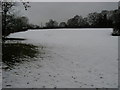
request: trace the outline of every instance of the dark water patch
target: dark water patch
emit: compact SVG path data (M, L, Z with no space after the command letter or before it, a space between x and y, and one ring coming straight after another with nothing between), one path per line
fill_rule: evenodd
M37 59L37 56L41 54L42 50L42 48L40 52L38 49L38 46L35 46L31 44L19 43L3 43L2 46L2 60L5 65L7 65L6 69L10 68L10 69L19 64L24 62L25 61L30 61L31 59L36 57Z

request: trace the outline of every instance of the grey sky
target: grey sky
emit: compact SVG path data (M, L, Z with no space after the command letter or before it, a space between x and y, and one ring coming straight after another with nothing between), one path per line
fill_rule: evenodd
M31 7L28 11L23 11L22 9L21 14L27 16L32 24L33 23L40 25L42 21L43 24L49 20L49 19L53 19L59 22L69 20L67 19L71 18L76 15L82 15L84 18L87 14L88 16L88 13L93 12L99 12L103 10L113 10L118 8L118 3L116 2L32 2L30 3Z

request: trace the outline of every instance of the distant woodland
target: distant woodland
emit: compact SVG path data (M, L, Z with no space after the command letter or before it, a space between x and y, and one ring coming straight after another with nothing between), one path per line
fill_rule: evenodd
M17 16L14 12L14 8L17 7L17 2L2 2L2 36L5 37L9 35L11 33L23 31L25 31L29 29L48 29L65 28L113 28L113 32L112 35L119 36L120 34L120 10L119 8L115 10L110 11L106 10L104 10L99 13L96 12L90 13L86 16L88 17L84 17L80 15L76 15L72 18L68 19L67 22L58 22L53 19L48 20L44 26L40 26L33 24L29 23L29 21L27 17L19 16ZM21 2L21 3L26 11L30 8L29 2Z

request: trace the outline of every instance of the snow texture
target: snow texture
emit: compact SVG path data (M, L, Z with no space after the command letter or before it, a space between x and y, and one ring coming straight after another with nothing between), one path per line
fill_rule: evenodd
M23 42L28 43L30 43L38 46L41 45L45 46L45 52L46 52L43 58L39 56L30 62L26 62L17 66L13 69L9 71L10 70L3 70L3 87L10 88L117 88L118 86L118 37L112 36L110 35L112 31L112 29L94 29L90 28L92 29L59 29L51 30L53 29L45 30L31 30L24 32L15 33L10 35L9 37L14 38L23 38L28 39Z

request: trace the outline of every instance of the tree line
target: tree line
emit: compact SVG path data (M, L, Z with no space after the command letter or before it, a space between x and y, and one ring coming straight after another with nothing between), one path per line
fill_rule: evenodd
M114 17L112 15L109 19L108 13L111 13L109 11L105 10L100 13L94 12L95 13L90 13L86 16L88 17L83 17L80 15L76 15L72 18L68 19L67 22L60 22L58 25L58 22L52 19L51 19L46 23L45 27L48 28L57 28L55 27L61 28L59 27L66 28L112 28L113 26L113 21L115 21L110 18ZM111 14L113 14L112 11Z
M104 10L99 13L97 12L90 13L85 17L80 16L82 15L76 15L72 18L68 19L67 22L62 22L58 23L58 22L52 19L51 19L47 22L46 22L45 26L41 26L43 27L37 25L31 24L29 24L29 21L27 17L22 16L18 16L13 13L14 11L14 7L18 6L16 2L2 2L2 36L5 37L9 35L11 33L22 31L25 31L29 29L48 29L55 28L53 29L58 28L113 28L113 32L112 35L120 35L120 9L118 9L110 11ZM25 9L26 10L30 7L28 2L21 2L21 3Z
M96 12L90 13L85 17L83 17L80 15L76 15L72 18L68 19L67 22L62 22L58 23L58 22L52 19L49 20L43 28L114 28L112 35L120 35L120 10L118 9L116 10L109 11L105 10L104 10L99 13Z

